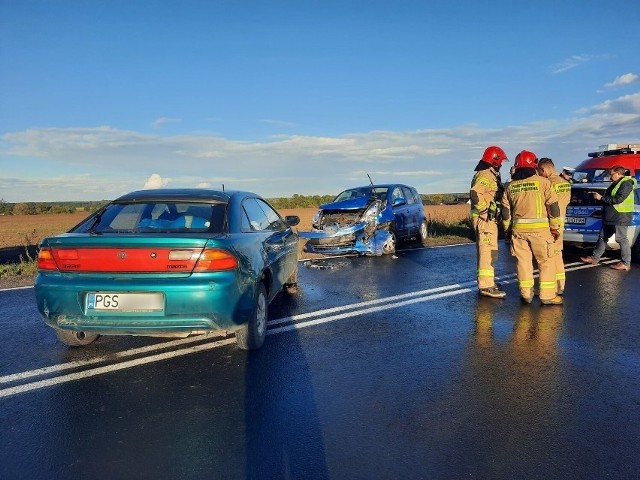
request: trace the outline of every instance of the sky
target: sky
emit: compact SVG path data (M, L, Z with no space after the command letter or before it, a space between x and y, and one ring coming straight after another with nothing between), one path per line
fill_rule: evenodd
M368 0L181 0L0 0L0 199L8 202L107 201L133 190L163 187L201 187L249 190L269 198L297 195L327 195L370 182L410 184L424 194L468 192L473 170L487 145L500 145L512 161L523 148L553 159L557 167L575 166L600 145L611 143L640 143L640 42L636 27L640 22L640 3L636 0L436 1Z

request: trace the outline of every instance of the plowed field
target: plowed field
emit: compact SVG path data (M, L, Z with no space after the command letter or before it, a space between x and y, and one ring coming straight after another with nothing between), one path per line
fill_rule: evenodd
M0 216L0 248L13 247L21 247L27 245L37 245L43 237L64 232L77 224L88 215L85 211L71 214L53 214L31 215ZM425 212L430 219L448 223L458 223L467 217L469 213L469 207L465 204L449 205L425 206ZM282 215L299 215L301 222L296 228L301 231L311 229L311 219L317 208L300 208L298 209L282 209L278 211Z

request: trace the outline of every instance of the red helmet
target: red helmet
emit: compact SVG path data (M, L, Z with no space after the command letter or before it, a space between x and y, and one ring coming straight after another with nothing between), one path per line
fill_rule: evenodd
M522 150L515 158L514 166L517 168L536 168L538 161L536 154L530 151Z
M503 161L508 161L507 156L503 149L497 146L488 146L485 150L481 160L492 165L497 168L499 168Z

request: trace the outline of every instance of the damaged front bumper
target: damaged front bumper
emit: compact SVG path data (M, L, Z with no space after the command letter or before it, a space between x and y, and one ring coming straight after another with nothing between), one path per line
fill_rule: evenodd
M371 236L366 234L369 226L368 222L361 222L350 226L342 228L338 228L331 226L325 226L323 230L314 230L307 232L298 232L299 237L307 240L304 249L305 252L329 255L348 254L359 254L381 256L384 252L384 246L389 242L393 240L391 233L386 229L376 229Z

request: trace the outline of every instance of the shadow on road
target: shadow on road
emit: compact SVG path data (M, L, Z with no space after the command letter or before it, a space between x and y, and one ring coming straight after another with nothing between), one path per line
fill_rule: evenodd
M245 420L246 430L246 470L248 479L281 478L305 478L322 479L327 478L324 445L309 366L296 330L292 329L284 335L269 335L260 350L248 352L246 359Z

